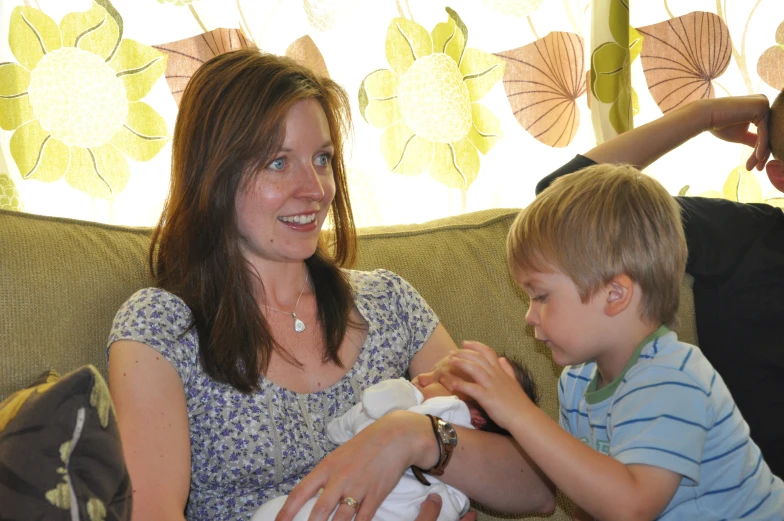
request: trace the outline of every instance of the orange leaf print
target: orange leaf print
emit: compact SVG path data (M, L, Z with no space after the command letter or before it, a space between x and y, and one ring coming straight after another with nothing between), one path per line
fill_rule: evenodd
M731 58L731 41L728 28L717 14L705 12L693 12L686 15L637 29L644 36L641 61L651 95L664 113L697 99L711 98L715 96L712 80L722 75L727 68Z
M195 71L204 63L213 57L235 49L247 48L248 44L242 33L237 29L218 28L212 31L185 39L154 47L168 54L167 67L165 75L171 91L178 105L185 86Z
M757 71L761 79L774 88L778 90L784 89L784 21L778 27L776 33L776 42L777 44L765 50L760 57L757 64Z
M306 35L289 44L285 54L299 63L309 68L318 74L324 77L330 77L323 56L310 36Z
M496 54L506 60L503 84L515 117L523 128L539 141L552 147L565 147L571 142L579 126L580 118L575 100L586 92L586 73L584 65L584 44L581 36L566 32L551 32L547 36L525 46Z

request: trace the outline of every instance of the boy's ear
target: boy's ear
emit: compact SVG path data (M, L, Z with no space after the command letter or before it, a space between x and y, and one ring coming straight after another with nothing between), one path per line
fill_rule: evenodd
M607 285L606 290L607 300L605 304L605 313L611 317L618 315L630 305L634 294L634 283L628 275L623 274L615 276Z
M777 190L784 192L784 161L777 159L769 160L766 166L766 170L769 180Z

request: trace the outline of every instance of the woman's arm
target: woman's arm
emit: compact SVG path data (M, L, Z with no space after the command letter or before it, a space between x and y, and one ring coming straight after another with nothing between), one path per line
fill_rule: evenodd
M429 419L423 415L406 411L396 411L386 415L358 433L354 438L331 453L294 488L276 521L290 521L305 502L323 488L311 514L310 521L325 521L341 499L348 496L357 499L361 504L356 516L356 521L370 521L377 508L394 487L405 470L412 465L430 469L438 460L438 448ZM470 497L497 510L509 512L551 511L555 505L554 491L534 468L511 438L457 427L459 443L445 473L440 479L464 492ZM410 370L411 377L431 369L436 362L457 348L443 326L439 325L411 361ZM353 511L345 506L337 511L335 521L349 520Z
M464 492L472 499L501 512L551 512L555 506L554 490L551 485L512 438L476 430L456 427L459 443L445 473L440 479ZM457 347L444 327L440 324L410 363L410 378L431 371L438 362L445 359L450 353L457 351ZM433 455L431 460L420 467L431 468L438 458L437 447L431 430Z
M132 521L169 521L183 520L190 484L190 449L189 426L183 384L173 366L151 347L135 341L121 340L111 344L109 355L109 387L116 411L125 459L132 482L133 496Z

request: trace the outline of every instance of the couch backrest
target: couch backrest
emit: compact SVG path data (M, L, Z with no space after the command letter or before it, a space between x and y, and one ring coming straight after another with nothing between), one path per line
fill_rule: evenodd
M135 290L152 284L146 265L150 230L118 227L64 219L35 216L0 210L0 400L46 370L55 369L63 373L90 362L106 374L105 344L116 310ZM401 275L424 295L456 342L468 339L480 340L506 355L514 357L531 367L541 391L541 406L555 419L557 412L556 382L560 369L553 364L548 349L534 340L532 329L524 324L528 298L514 283L506 267L505 236L518 210L493 209L438 220L423 224L361 229L358 269L387 268ZM684 341L696 343L692 297L689 282L683 284L679 333ZM563 500L553 519L568 519Z

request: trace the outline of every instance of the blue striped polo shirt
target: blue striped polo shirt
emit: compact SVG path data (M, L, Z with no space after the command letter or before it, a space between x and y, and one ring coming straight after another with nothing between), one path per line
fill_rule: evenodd
M772 474L750 434L749 429L722 379L697 347L679 342L675 333L663 326L642 342L620 376L598 391L596 364L592 362L564 368L559 381L560 421L563 428L585 443L625 464L646 464L666 469L683 476L677 492L658 519L665 520L710 520L741 519L775 521L784 520L784 482Z

